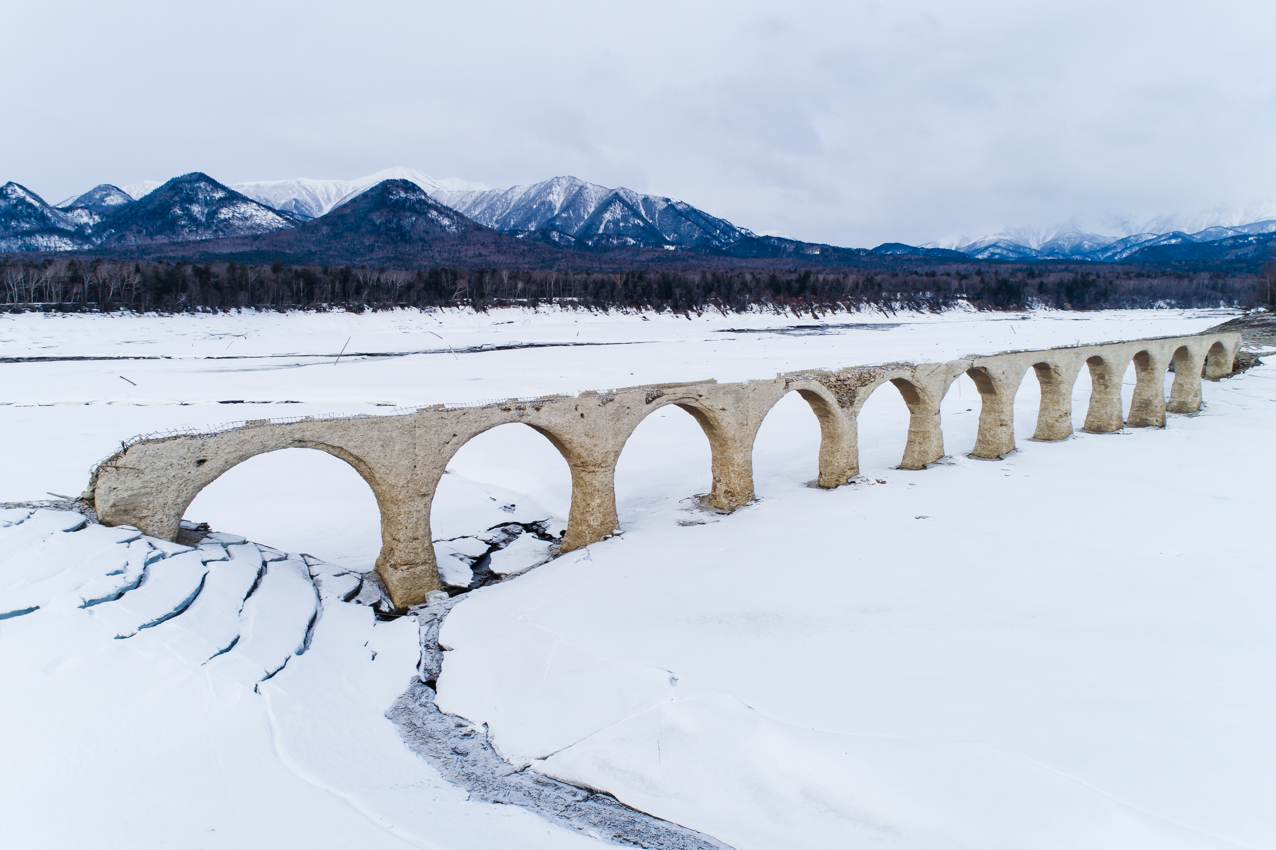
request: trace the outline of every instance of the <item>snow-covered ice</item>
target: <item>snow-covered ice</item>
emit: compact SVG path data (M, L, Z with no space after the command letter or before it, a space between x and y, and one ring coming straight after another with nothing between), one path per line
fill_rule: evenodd
M1204 386L1205 408L1196 417L1171 416L1167 427L1033 444L1037 390L1029 374L1015 407L1019 451L998 462L970 460L980 400L963 378L942 405L948 459L923 472L896 471L908 416L897 394L875 393L860 418L863 478L834 492L812 489L819 425L795 394L769 414L754 446L758 501L729 516L700 510L695 497L709 485L707 442L689 415L665 409L637 429L616 470L622 535L546 563L569 506L570 475L549 443L526 427L504 426L473 440L452 461L433 510L434 533L457 586L478 567L515 576L455 599L442 629L437 705L476 724L512 766L597 790L737 847L1263 847L1276 845L1276 670L1275 584L1266 532L1276 463L1268 446L1276 421L1276 366ZM489 804L446 781L385 716L416 676L421 644L413 617L384 620L355 598L380 543L375 499L352 469L322 452L289 450L247 461L205 490L186 515L215 529L195 549L93 524L63 510L0 509L0 720L11 732L0 745L0 823L13 846L586 847L599 842L516 806ZM567 312L496 311L485 314L248 314L170 317L0 316L0 358L98 358L0 362L0 426L12 450L0 457L0 499L79 494L90 465L131 434L234 419L335 412L376 413L407 406L711 377L735 381L797 368L917 359L1200 330L1226 318L1210 312L900 316L606 316ZM1090 387L1084 374L1075 389L1077 425ZM514 341L554 347L480 350Z

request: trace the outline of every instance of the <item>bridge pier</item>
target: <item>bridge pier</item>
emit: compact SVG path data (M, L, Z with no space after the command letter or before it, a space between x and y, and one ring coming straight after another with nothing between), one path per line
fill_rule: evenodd
M1178 347L1171 360L1175 376L1167 405L1167 412L1182 414L1191 414L1199 411L1202 400L1202 376L1205 360L1205 352L1202 346L1195 350L1188 345Z
M971 456L988 460L999 458L1015 450L1013 410L1014 399L1024 371L1016 363L971 366L966 372L973 380L981 396L981 405L977 438Z
M941 419L940 404L952 379L943 367L919 366L913 371L912 380L897 378L890 381L900 392L910 413L906 444L899 468L907 470L921 470L941 459L945 453Z
M1135 354L1133 358L1136 375L1136 384L1126 422L1128 427L1166 427L1166 404L1164 388L1164 377L1169 364L1164 357L1149 349L1144 349Z
M1109 433L1121 430L1125 426L1122 408L1121 387L1126 359L1120 358L1115 362L1098 355L1089 357L1086 362L1091 376L1091 395L1083 430L1093 433Z
M382 548L375 562L375 568L396 604L408 599L423 601L430 591L442 589L431 532L430 518L431 496L408 492L404 491L377 498L381 510L382 533Z
M566 532L561 543L561 551L568 552L601 540L619 530L619 521L617 513L614 481L618 453L588 460L578 459L569 464L572 477L571 504Z
M1056 441L1065 439L1073 433L1072 418L1072 397L1074 385L1082 365L1081 358L1075 357L1068 360L1051 362L1039 361L1032 366L1041 390L1041 397L1036 428L1032 439L1036 441Z

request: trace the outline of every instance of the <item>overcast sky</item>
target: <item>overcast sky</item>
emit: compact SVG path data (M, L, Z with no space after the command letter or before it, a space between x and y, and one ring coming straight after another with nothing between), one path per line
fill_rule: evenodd
M103 181L120 185L201 170L226 183L302 176L352 178L397 164L501 187L564 175L679 198L743 226L808 240L869 247L887 241L920 243L1070 222L1112 233L1169 214L1228 208L1243 218L1276 206L1276 3L1272 2L866 2L473 2L173 2L2 0L0 180L16 180L54 203Z

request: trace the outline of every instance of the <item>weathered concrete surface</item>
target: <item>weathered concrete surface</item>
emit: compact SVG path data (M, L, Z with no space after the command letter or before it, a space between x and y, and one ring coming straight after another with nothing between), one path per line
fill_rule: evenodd
M1059 440L1071 435L1071 390L1082 367L1090 370L1093 387L1084 428L1105 433L1125 427L1164 426L1166 412L1191 413L1200 408L1200 380L1228 376L1242 337L1236 332L1210 332L1194 335L969 357L940 364L895 363L783 374L773 379L724 384L708 381L640 387L461 407L433 406L400 415L274 422L261 420L209 433L180 434L134 440L94 469L87 494L104 525L132 525L153 536L174 540L184 513L199 492L228 469L258 454L297 446L325 451L351 464L371 487L380 508L383 543L376 567L397 605L415 605L440 586L430 528L430 505L448 462L470 439L501 424L524 423L545 436L562 454L572 473L572 498L563 552L598 541L618 529L614 487L615 466L631 433L648 415L673 404L689 412L704 430L712 451L712 488L706 503L727 512L753 500L752 449L765 414L787 393L798 392L811 406L821 425L818 487L837 488L858 473L857 416L870 395L888 382L900 392L911 414L902 469L921 469L945 455L939 405L955 379L968 373L982 395L979 429L973 457L995 458L1015 450L1013 403L1024 376L1032 370L1043 389L1034 440ZM1127 420L1122 414L1121 378L1132 361L1138 380ZM1169 363L1175 363L1175 378L1168 406L1162 388Z

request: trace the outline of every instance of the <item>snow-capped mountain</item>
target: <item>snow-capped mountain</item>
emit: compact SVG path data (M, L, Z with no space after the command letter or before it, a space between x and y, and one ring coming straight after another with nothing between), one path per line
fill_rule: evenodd
M0 187L0 252L77 250L98 247L192 241L259 234L297 226L299 220L243 196L198 171L171 180L136 200L114 185L103 184L54 208L30 190L12 182Z
M513 261L527 268L542 267L561 261L564 252L536 242L528 242L485 227L431 197L420 185L406 179L385 180L341 203L326 214L290 229L223 243L226 251L249 251L287 257L294 262L336 264L396 264L400 267L431 263L459 266L470 265L496 265Z
M1110 262L1151 258L1161 249L1176 248L1175 253L1184 259L1199 258L1210 252L1228 253L1232 247L1256 246L1255 250L1271 241L1270 235L1276 233L1276 208L1272 208L1267 219L1240 221L1238 214L1218 212L1191 217L1167 216L1125 235L1103 235L1068 226L1043 230L1023 228L1005 230L998 234L975 240L955 240L946 247L976 259L1020 261L1047 260L1070 260ZM1221 219L1232 220L1232 224L1213 223L1197 230L1163 229L1166 223L1177 220L1200 224Z
M122 190L131 197L136 200L141 198L163 185L165 181L147 180L141 181L123 186Z
M58 208L64 210L83 209L102 214L112 212L121 207L133 202L135 198L114 185L108 184L101 184L82 194L57 204Z
M405 180L418 186L428 193L468 190L484 190L488 187L452 178L437 180L417 170L403 167L394 167L352 180L329 180L306 178L272 181L258 181L234 184L232 188L251 198L276 209L308 219L320 217L345 201L387 180Z
M482 224L508 233L530 235L562 245L600 249L626 246L711 248L723 249L753 234L722 219L716 218L688 204L665 197L640 194L624 188L614 190L571 177L558 177L532 185L516 186L506 190L464 191L434 190L434 197Z
M87 226L63 211L49 205L33 192L14 182L9 182L0 187L0 252L73 250L91 245Z
M200 240L253 235L295 227L296 219L251 199L197 171L174 179L104 218L93 234L100 245L113 246Z

